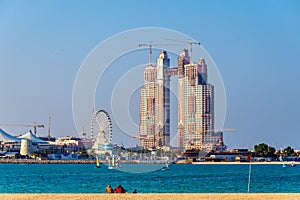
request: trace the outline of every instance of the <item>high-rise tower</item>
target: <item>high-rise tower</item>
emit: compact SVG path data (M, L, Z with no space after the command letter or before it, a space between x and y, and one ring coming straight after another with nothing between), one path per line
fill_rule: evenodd
M209 150L214 148L215 141L214 126L214 86L208 83L207 66L204 59L201 58L197 64L192 63L190 58L188 57L187 50L183 50L178 59L178 130L178 146L183 149L194 149Z
M158 120L157 127L157 133L158 131L160 137L162 137L162 146L169 146L170 144L170 77L168 74L168 69L170 66L170 59L169 59L166 51L161 51L159 58L157 60L157 98L158 102L157 107Z
M170 59L169 59L166 51L161 51L161 52L157 61L157 66L147 65L144 72L144 86L141 90L140 103L140 145L142 145L146 148L161 147L170 145L170 82L170 76L168 75L168 71L170 64Z
M144 86L142 89L141 87L140 105L140 146L143 146L149 143L149 146L153 146L154 144L155 124L157 118L156 115L156 101L157 103L156 94L157 72L156 67L152 66L152 64L148 64L145 69L144 72ZM150 142L149 139L151 136L152 140ZM143 138L147 138L146 142Z

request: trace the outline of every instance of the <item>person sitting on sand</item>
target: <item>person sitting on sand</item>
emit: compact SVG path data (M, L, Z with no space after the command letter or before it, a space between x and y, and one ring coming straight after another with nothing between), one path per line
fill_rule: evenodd
M114 191L112 187L110 186L112 185L109 185L107 186L105 191L107 192L105 193L114 193Z
M137 189L134 189L133 193L136 194L137 193Z
M121 193L122 192L122 188L120 184L119 186L115 188L115 192L117 193Z

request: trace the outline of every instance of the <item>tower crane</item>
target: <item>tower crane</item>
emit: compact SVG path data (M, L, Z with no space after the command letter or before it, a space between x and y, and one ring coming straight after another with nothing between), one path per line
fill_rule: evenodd
M149 62L150 65L152 62L152 47L155 46L180 46L180 44L154 44L151 42L149 43L142 43L137 45L140 47L144 46L149 48L148 52L149 58L148 62Z
M164 38L160 38L164 40L172 41L176 42L189 44L189 48L191 60L192 65L193 64L192 55L192 46L193 44L201 46L200 45L200 44L199 42L195 42L190 39L188 40L190 41L185 41L172 39Z
M34 129L34 133L36 136L37 132L38 127L39 128L43 128L46 127L42 124L38 124L35 122L32 123L34 124L0 124L0 126L18 126L29 127L33 127Z

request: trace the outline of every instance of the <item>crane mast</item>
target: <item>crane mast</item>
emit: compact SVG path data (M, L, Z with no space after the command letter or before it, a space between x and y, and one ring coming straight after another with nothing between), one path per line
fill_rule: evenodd
M49 115L48 126L48 141L52 140L51 139L50 130L51 118Z
M140 47L145 46L143 47L148 47L148 62L150 66L152 63L152 47L155 46L182 46L179 44L154 44L150 42L151 43L142 43L137 45Z

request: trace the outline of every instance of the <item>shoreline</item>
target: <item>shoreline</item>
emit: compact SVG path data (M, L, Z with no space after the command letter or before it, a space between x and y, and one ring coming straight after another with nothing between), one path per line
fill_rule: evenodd
M26 159L0 159L0 164L94 164L97 162L94 160L44 160Z
M0 164L94 164L97 162L94 160L43 160L25 159L0 159ZM232 164L236 165L245 164L250 164L250 162L192 162L190 163L176 163L176 165L187 164L203 165L212 164ZM282 165L283 163L279 161L274 161L268 162L264 161L266 162L251 162L251 164L271 164ZM129 162L122 161L124 162L120 162L120 164L137 164L139 163L132 161L127 161ZM285 161L284 164L289 164L291 163L300 164L300 162L290 161ZM103 162L102 162L99 164L108 164ZM162 164L160 163L154 163L157 164ZM145 164L149 164L147 163L142 163Z
M67 193L60 194L54 193L56 194L44 194L46 193L38 194L26 194L28 193L23 194L17 193L19 194L0 194L0 199L5 200L26 200L30 199L41 200L55 199L68 200L101 200L111 199L126 200L134 200L138 199L149 200L164 200L162 199L179 200L201 199L210 200L257 200L263 199L274 200L293 200L300 199L300 193L240 193L219 193L221 194L213 193L183 193L181 194L177 193L171 194L173 193L166 193L156 194L152 193L144 194L85 194L87 193L81 194L65 194Z

